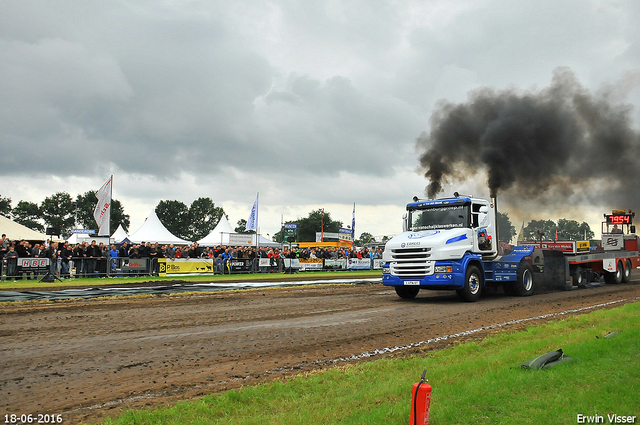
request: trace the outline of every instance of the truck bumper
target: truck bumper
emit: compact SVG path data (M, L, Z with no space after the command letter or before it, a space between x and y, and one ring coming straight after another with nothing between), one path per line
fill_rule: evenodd
M462 289L464 285L464 276L460 273L452 272L454 273L434 273L433 275L418 277L402 277L394 276L388 273L383 273L382 284L388 286L417 286L423 289Z

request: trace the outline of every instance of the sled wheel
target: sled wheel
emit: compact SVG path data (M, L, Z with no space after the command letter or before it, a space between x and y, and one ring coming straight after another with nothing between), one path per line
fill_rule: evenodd
M578 286L583 286L585 282L584 283L583 269L579 266L577 266L574 271L572 275L573 277L573 285Z
M630 281L630 277L632 266L631 261L630 259L626 259L621 280L623 283L627 283Z
M618 284L622 282L623 272L623 266L621 261L618 261L617 265L616 270L615 272L605 272L604 279L605 277L605 282L608 284Z

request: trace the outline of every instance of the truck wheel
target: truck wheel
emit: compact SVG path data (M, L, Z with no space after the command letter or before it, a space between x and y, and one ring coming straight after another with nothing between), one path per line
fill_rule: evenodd
M459 298L465 301L470 302L474 302L479 299L481 294L483 281L482 276L479 270L476 266L469 266L466 271L464 288L456 291Z
M623 269L622 262L618 261L616 269L616 272L605 272L604 276L606 285L607 284L617 284L621 283L623 274Z
M632 265L630 260L626 259L621 280L623 283L627 283L630 281L630 277Z
M583 271L581 267L577 266L574 271L572 275L573 277L573 285L577 286L581 286L584 284L584 280Z
M407 299L412 299L416 297L419 292L420 288L416 286L394 286L395 290L397 294L400 298Z
M533 294L535 289L534 285L534 281L532 268L530 264L526 262L521 262L518 268L517 273L517 281L513 285L514 291L516 295L521 296L529 296Z

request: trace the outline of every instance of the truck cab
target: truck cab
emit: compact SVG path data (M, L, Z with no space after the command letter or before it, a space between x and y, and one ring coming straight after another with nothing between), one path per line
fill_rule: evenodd
M453 197L434 200L420 200L416 198L405 207L407 211L403 218L403 233L388 241L384 251L383 284L394 287L398 295L403 298L414 298L421 289L454 289L463 300L476 302L486 282L517 280L516 272L520 261L524 256L532 254L530 249L518 250L503 261L499 261L495 205L488 200L466 196L461 196L456 193ZM529 266L528 285L532 290L532 274Z

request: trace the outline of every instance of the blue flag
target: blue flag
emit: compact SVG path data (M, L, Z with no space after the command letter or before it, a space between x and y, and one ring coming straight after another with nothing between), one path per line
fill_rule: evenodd
M257 194L255 201L251 210L250 215L247 221L246 228L246 230L256 230L257 232L258 218L258 198L259 194Z
M355 205L356 205L354 201L353 213L352 218L352 240L355 241Z

